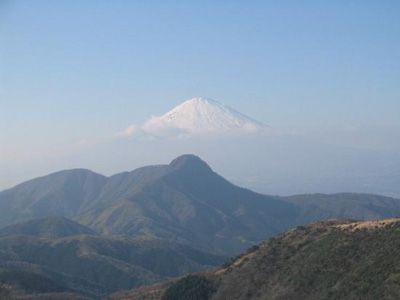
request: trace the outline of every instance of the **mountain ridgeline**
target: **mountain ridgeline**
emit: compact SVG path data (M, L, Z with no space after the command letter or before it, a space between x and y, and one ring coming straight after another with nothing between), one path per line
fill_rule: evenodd
M107 177L84 169L66 170L28 181L0 193L0 297L12 299L97 299L116 292L153 284L192 272L202 271L220 265L230 257L295 226L324 219L380 219L400 216L400 200L383 196L344 193L331 195L315 194L284 197L263 195L234 185L213 171L204 161L193 155L182 155L167 165L149 166ZM302 245L294 235L288 247L284 246L287 234L249 252L211 275L202 276L194 275L176 285L172 281L157 287L152 295L161 297L161 292L173 299L175 295L193 287L204 298L235 299L229 290L233 284L237 287L237 299L258 298L251 291L259 288L266 293L270 288L283 289L277 297L271 294L271 299L288 299L300 291L307 296L303 281L318 282L318 278L303 276L302 270L316 265L315 261L297 268L292 281L279 284L282 273L264 282L263 272L247 282L248 278L241 276L243 261L253 261L252 267L270 268L269 263L282 261L290 268L289 257ZM322 255L315 247L294 258L293 267L300 266L301 260L315 254L323 266ZM311 241L320 234L320 225L307 228L303 240ZM253 259L253 251L267 249L269 264ZM330 235L327 244L320 244L323 250L340 241L332 240ZM148 299L147 289L134 291L134 300L141 293ZM344 274L336 271L331 283ZM279 263L268 272L273 272L282 267ZM338 253L347 257L345 249L338 249ZM233 277L231 270L238 270L238 277ZM257 269L245 270L243 274L249 274ZM333 235L342 231L328 229ZM286 275L293 271L285 269ZM326 294L315 294L324 298Z
M41 294L56 293L57 297L64 293L74 293L65 299L70 299L80 295L92 298L97 298L122 289L128 289L143 285L150 284L173 277L180 276L189 272L199 271L222 263L227 258L206 253L172 241L156 239L102 236L97 234L92 230L84 226L64 218L51 217L8 226L0 231L0 283L6 284L13 287L13 297L17 289L22 294Z
M86 226L97 233L105 235L124 235L134 237L166 239L185 244L205 251L227 256L234 255L263 240L292 227L318 220L332 218L375 219L395 217L400 215L400 200L382 196L355 194L339 194L329 195L315 194L284 197L263 195L235 186L214 172L204 161L193 155L184 155L177 158L167 165L149 166L107 177L85 169L66 170L28 181L0 193L0 227L35 219L54 216L68 218Z
M324 221L296 228L253 247L215 270L186 276L182 278L153 286L141 288L129 292L117 293L108 299L157 300L182 300L191 299L214 300L254 300L269 299L273 300L284 299L290 300L305 299L313 300L322 299L400 299L400 293L400 219L387 219L380 221L366 221L362 222L346 221Z

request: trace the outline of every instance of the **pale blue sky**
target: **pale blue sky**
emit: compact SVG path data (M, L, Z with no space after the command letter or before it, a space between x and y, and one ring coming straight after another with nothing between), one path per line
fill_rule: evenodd
M205 96L221 101L254 118L276 127L299 129L399 127L400 121L400 1L152 1L108 1L94 0L36 1L0 0L0 118L1 144L11 152L39 143L43 146L51 143L111 135L131 124L142 122L153 114L161 114L185 99L195 96Z

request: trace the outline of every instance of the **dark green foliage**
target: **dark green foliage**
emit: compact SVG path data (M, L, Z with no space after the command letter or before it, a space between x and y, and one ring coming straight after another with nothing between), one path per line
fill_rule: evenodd
M212 282L203 276L197 275L189 275L179 280L174 284L167 289L162 297L162 300L208 300L212 295L215 291L215 289Z

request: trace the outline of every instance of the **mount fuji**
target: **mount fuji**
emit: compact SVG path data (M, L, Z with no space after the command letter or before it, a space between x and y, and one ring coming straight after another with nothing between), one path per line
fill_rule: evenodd
M270 127L212 99L200 97L195 97L184 102L163 115L158 117L153 117L141 125L130 125L123 133L124 136L144 135L156 137L203 135L235 134L251 134L270 131Z

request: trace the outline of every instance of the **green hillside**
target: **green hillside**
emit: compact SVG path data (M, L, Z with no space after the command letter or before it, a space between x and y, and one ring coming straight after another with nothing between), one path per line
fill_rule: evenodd
M0 227L24 221L53 216L70 218L101 234L164 239L173 240L207 252L211 252L226 256L236 255L255 244L295 226L329 218L377 219L400 216L400 200L381 196L362 194L338 194L330 195L314 194L285 197L262 195L232 184L216 173L201 159L193 155L184 155L177 158L167 165L149 166L107 177L82 169L62 171L32 180L0 193Z
M0 236L0 283L12 286L29 294L72 292L91 297L99 297L123 289L127 289L156 282L220 264L226 258L205 253L171 241L123 237L108 237L81 233L90 230L81 225L65 219L49 218L11 226L3 230L9 234ZM42 234L40 230L46 226L52 229L51 237ZM76 235L64 235L71 228L79 229ZM25 228L31 228L27 235L20 234ZM55 229L60 231L59 238Z

